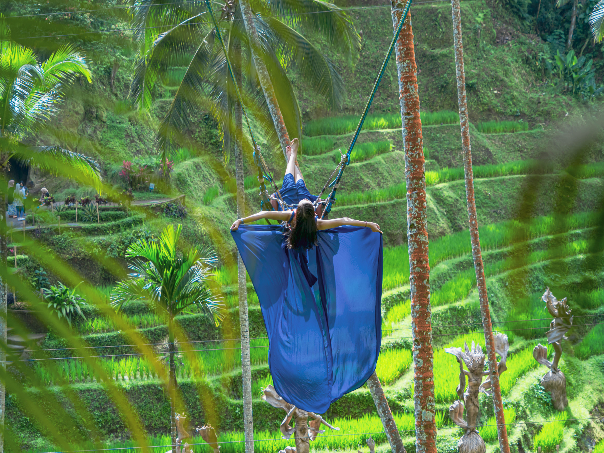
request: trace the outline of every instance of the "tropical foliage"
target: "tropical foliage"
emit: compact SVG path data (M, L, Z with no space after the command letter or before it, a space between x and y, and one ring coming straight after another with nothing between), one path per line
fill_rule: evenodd
M304 28L321 33L331 43L352 54L359 48L359 37L348 15L341 9L332 4L313 0L304 2L284 0L273 2L256 1L251 5L255 12L254 23L260 37L259 48L253 48L240 20L233 21L236 10L222 16L216 29L208 11L202 2L177 1L162 5L154 4L153 0L137 0L132 3L131 11L137 38L140 44L140 56L130 94L142 108L151 108L155 88L162 84L169 84L177 87L175 96L161 123L158 136L160 148L165 155L191 123L191 113L201 106L212 113L226 131L231 131L230 117L227 111L227 82L230 77L223 48L217 38L219 31L229 52L236 41L244 45L241 61L232 61L233 69L243 74L249 82L242 87L253 87L243 91L244 103L248 110L258 112L257 120L264 118L269 132L272 126L267 114L259 112L256 106L259 94L256 76L252 67L251 51L261 58L268 69L280 103L288 109L282 108L287 128L292 132L301 130L300 115L297 99L285 70L289 68L296 69L321 94L334 106L339 106L343 98L343 83L335 65L316 46L297 30Z
M48 307L57 315L59 319L64 318L69 324L71 327L72 317L76 314L85 319L81 307L83 303L83 299L76 294L77 285L72 291L66 286L60 282L56 285L52 285L48 288L42 288L43 293L45 298L48 302Z
M0 103L2 107L0 115L0 149L4 163L13 155L31 165L88 183L93 183L99 179L100 171L97 162L85 155L54 146L31 148L23 145L23 140L30 135L40 131L46 124L58 114L60 105L64 100L66 88L79 78L83 77L90 82L92 75L84 57L71 45L62 46L41 63L33 50L10 40L10 30L4 19L0 16Z
M195 247L181 253L177 247L183 225L167 225L158 240L141 239L129 246L125 255L130 261L128 268L132 271L128 279L122 281L115 287L111 297L112 303L118 310L126 301L139 300L146 302L152 306L154 312L168 323L169 373L169 380L172 391L176 385L176 370L175 357L176 353L174 317L194 307L211 316L217 326L220 316L219 311L220 306L206 282L211 276L217 257L207 250L200 251ZM175 441L175 402L171 400L172 445Z

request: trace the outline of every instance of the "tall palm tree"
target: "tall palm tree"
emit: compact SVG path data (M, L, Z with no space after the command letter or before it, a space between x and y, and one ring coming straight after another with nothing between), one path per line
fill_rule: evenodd
M599 42L604 38L604 0L597 3L590 15L589 20L592 28L592 32L596 41Z
M567 53L572 47L572 40L574 32L576 25L577 14L578 4L578 0L572 0L571 21L569 27L569 31L567 39L566 48ZM559 8L566 5L570 0L557 0L556 5Z
M333 64L301 34L293 28L298 24L320 31L349 51L358 47L360 38L345 14L335 6L316 1L285 0L264 5L260 3L254 5L263 12L263 16L251 16L251 9L246 10L246 28L254 30L254 40L250 39L241 25L241 3L226 3L218 31L201 1L193 5L187 1L161 8L155 1L135 1L132 8L141 44L141 57L131 92L142 106L149 106L153 86L160 75L175 66L185 66L186 70L167 114L163 120L159 132L159 143L163 153L167 152L178 131L189 125L189 111L209 93L213 101L209 106L235 150L238 216L244 213L243 170L243 144L241 138L241 107L236 98L223 49L216 43L217 31L224 37L234 72L239 79L244 72L253 86L257 75L265 95L265 100L275 127L268 135L276 134L284 151L289 142L288 130L296 136L301 136L301 120L297 100L285 71L286 66L293 66L302 71L313 84L320 88L333 105L340 105L342 97L343 84ZM253 453L253 435L249 333L244 266L238 256L239 310L242 341L242 372L246 453ZM155 27L170 23L176 24L160 35ZM279 108L277 97L289 108L283 113ZM295 16L300 11L323 13ZM243 81L237 81L239 88L245 95ZM237 21L233 21L233 11L237 14ZM250 110L255 108L249 103L245 106ZM274 13L280 13L281 17L274 18ZM271 69L268 77L267 66Z
M169 393L173 395L177 387L175 364L176 351L174 317L195 307L211 316L217 325L219 320L218 309L220 305L205 282L212 274L212 270L216 262L216 256L206 250L200 251L194 248L180 253L177 246L183 225L168 225L162 232L158 241L148 241L142 238L129 246L125 255L130 261L129 268L132 272L127 279L121 281L116 287L111 297L112 303L119 310L127 300L140 300L149 303L160 317L164 318L168 326L169 369ZM174 451L176 439L176 410L173 397L171 399L171 443Z
M433 361L429 275L427 220L427 209L425 185L425 165L416 66L410 13L403 26L395 47L400 96L403 138L405 151L405 172L407 192L407 232L410 266L411 307L414 369L414 397L416 428L416 452L421 453L436 453L436 436ZM391 12L395 31L403 18L404 4L393 2Z
M30 166L37 166L65 176L89 183L99 182L100 176L99 168L95 161L83 155L65 150L59 147L45 147L34 149L24 145L23 141L31 136L55 117L63 100L65 91L79 76L83 76L91 83L91 74L84 58L71 46L63 46L55 52L44 62L40 62L34 51L11 41L9 27L0 15L0 171L4 179L0 193L0 206L2 220L7 209L7 193L4 187L8 178L9 163L12 156L27 161ZM6 344L7 338L6 316L7 312L7 293L6 286L0 279L0 341ZM0 265L7 266L7 252L6 221L0 222ZM5 387L0 382L0 426L4 425ZM0 361L5 367L5 356L4 349L0 347ZM3 433L0 433L0 452L3 452L4 442Z
M465 81L460 3L460 0L451 0L456 67L459 112L461 131L462 150L464 162L465 181L467 205L471 238L471 245L479 295L483 325L489 365L491 385L493 392L493 398L500 448L503 453L509 453L509 446L501 396L496 355L488 299L479 235L473 181L473 175L469 123Z
M230 33L236 33L244 46L245 74L250 82L255 82L256 75L265 94L272 86L274 95L264 96L271 115L279 104L272 101L278 97L286 99L289 104L287 111L279 110L279 121L286 127L274 127L281 144L288 143L287 132L298 135L301 129L299 109L294 91L284 69L296 69L334 106L341 105L345 86L334 64L297 29L313 29L319 31L333 43L351 54L360 46L360 38L348 16L334 5L316 0L280 0L275 2L257 1L252 6L239 2L243 15L244 29L239 22L220 21L221 33L226 41ZM216 77L224 63L223 49L216 41L216 30L203 2L183 0L159 3L155 0L133 0L132 11L136 35L140 43L140 56L130 93L141 107L150 107L154 88L166 73L175 68L184 68L173 100L160 125L159 144L162 153L167 153L171 144L181 131L190 126L190 112L202 105L210 109L212 114L224 121L224 114L215 110L216 104L205 102L209 91L218 86L224 91L225 81L223 77ZM321 14L299 14L302 12L321 12ZM249 103L245 108L254 109Z
M247 302L246 270L241 256L237 250L237 267L239 314L241 341L242 387L245 446L246 453L253 453L254 449L253 424L253 412L251 362L248 307ZM244 157L242 148L237 140L229 140L231 150L235 157L235 174L237 193L237 218L245 217ZM237 62L233 68L234 81L229 74L225 74L226 79L227 93L236 92L234 84L240 92L242 88L241 56L241 41L235 34L231 34L228 41L227 50L230 62ZM239 99L233 96L227 96L227 117L230 121L231 117L235 120L232 121L236 131L242 130L242 107ZM240 8L235 8L233 18L241 19ZM225 138L230 136L228 128L225 132Z

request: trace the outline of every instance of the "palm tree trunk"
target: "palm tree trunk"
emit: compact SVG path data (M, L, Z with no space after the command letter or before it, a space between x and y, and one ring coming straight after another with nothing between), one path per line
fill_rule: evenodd
M473 174L467 102L465 86L465 80L460 5L459 0L451 0L452 11L454 42L455 49L459 112L466 187L467 204L472 251L479 295L483 325L489 365L491 385L493 392L493 399L501 453L506 453L510 452L503 410L494 344L490 313L479 236L473 181Z
M176 453L176 441L177 435L175 402L176 385L175 360L175 354L176 350L173 329L173 320L170 320L168 328L169 328L169 339L168 343L169 351L169 386L170 408L171 411L170 416L171 428L170 432L171 438L172 453Z
M432 336L429 276L428 245L425 181L425 165L418 89L411 17L409 11L409 16L402 28L395 47L400 96L403 135L405 154L405 173L407 192L407 230L410 270L411 307L414 367L414 398L416 429L416 453L436 453L436 436ZM404 4L393 2L391 11L394 30L403 18Z
M243 0L239 3L246 32L249 37L251 45L251 52L260 83L281 145L284 156L287 161L286 148L290 144L290 140L271 80L266 67L263 61L258 55L257 51L259 44L258 34L254 22L254 15L249 5Z
M572 40L576 23L577 13L578 0L573 0L573 4L571 16L571 21L569 31L569 33L566 46L566 51L568 52L572 47Z
M0 209L2 210L0 218L0 266L7 270L7 259L8 255L7 238L7 225L8 221L6 217L7 207L7 194L3 188L0 192ZM0 276L0 341L3 345L7 345L7 286ZM0 379L0 453L4 453L4 433L6 390L4 383ZM5 371L6 367L6 353L4 347L0 347L0 365ZM5 169L3 173L4 178L3 185L8 179L8 173ZM8 156L1 156L0 161L4 162Z
M367 383L377 409L379 416L381 420L393 453L406 453L400 433L398 430L380 382L375 372L374 372L368 380Z
M245 453L254 453L253 424L253 410L251 384L251 363L249 329L248 309L247 302L246 271L241 256L237 251L238 279L239 314L241 339L242 379L244 428L245 440ZM245 216L244 168L243 153L236 140L230 140L234 148L235 158L237 195L237 215L240 219ZM235 62L234 73L236 82L240 87L242 79L240 62L241 58L241 43L235 37L232 48L232 56L230 60ZM235 131L242 131L242 112L240 103L237 99L234 103Z

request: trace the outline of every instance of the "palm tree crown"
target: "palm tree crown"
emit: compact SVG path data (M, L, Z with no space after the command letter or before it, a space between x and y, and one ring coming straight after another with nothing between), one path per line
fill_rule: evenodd
M126 252L126 258L131 259L129 269L134 272L129 274L129 278L121 281L115 289L112 298L113 305L120 308L126 300L143 300L153 305L160 314L165 314L171 321L176 315L196 306L213 317L215 324L220 320L219 309L221 305L215 298L206 283L216 262L216 256L206 251L200 252L195 247L184 253L178 252L177 245L182 227L169 225L162 232L159 240L149 241L142 239L130 245Z
M44 62L39 62L33 50L11 41L9 29L4 19L0 15L0 138L2 142L0 146L4 162L14 155L30 164L58 173L66 170L75 170L78 179L97 182L100 178L100 169L95 161L86 156L57 147L44 147L32 149L22 145L23 140L36 133L56 116L64 99L65 89L82 75L91 83L91 73L84 57L71 46L62 46Z
M203 1L182 0L159 3L155 0L134 0L131 10L140 45L140 56L131 90L132 97L144 108L150 107L154 88L169 78L176 79L176 93L160 127L158 144L164 153L176 135L190 125L190 112L202 105L222 122L227 115L217 110L227 102L215 102L217 98L225 99L227 88L226 63L222 48L216 40L216 31ZM280 0L268 2L260 0L249 3L255 14L254 18L259 37L259 43L253 43L247 36L241 20L229 14L224 15L219 25L222 34L228 43L232 36L245 46L241 61L231 62L248 76L247 92L244 97L257 100L255 73L251 56L252 50L262 58L279 93L291 107L289 130L300 130L300 113L295 95L285 69L293 68L335 107L343 101L344 85L335 65L300 30L318 31L332 43L353 55L360 46L360 38L352 22L345 12L331 3L315 0Z

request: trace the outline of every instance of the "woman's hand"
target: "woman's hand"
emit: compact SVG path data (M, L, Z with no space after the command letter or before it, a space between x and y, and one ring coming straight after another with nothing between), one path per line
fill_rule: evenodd
M237 231L239 227L243 222L242 223L241 219L237 219L232 225L231 227L231 231Z
M373 222L369 222L368 221L367 226L370 227L373 232L378 232L382 234L383 234L378 224Z

